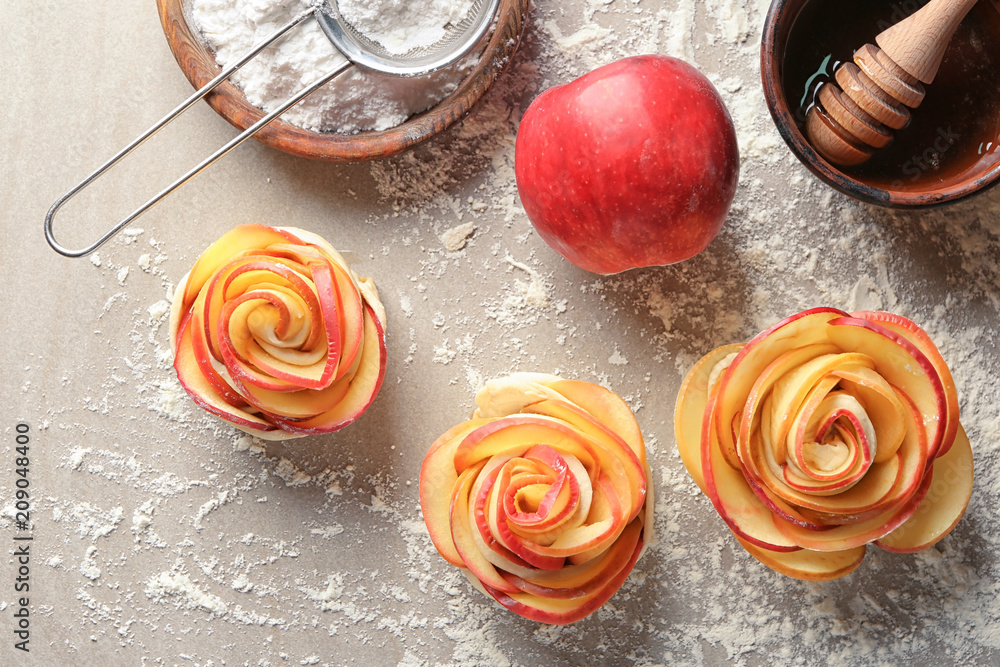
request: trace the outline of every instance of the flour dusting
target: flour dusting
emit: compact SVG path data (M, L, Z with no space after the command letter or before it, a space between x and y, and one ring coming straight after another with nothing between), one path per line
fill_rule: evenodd
M169 249L141 232L116 238L83 266L103 287L81 328L79 370L53 369L42 354L28 360L17 394L38 418L33 433L51 455L47 484L33 506L39 581L58 591L63 634L45 636L54 664L75 663L95 655L136 664L336 664L467 665L692 664L774 665L947 663L996 664L1000 659L1000 548L999 387L1000 189L959 205L915 214L867 207L825 187L793 158L770 121L759 86L758 45L768 2L752 1L540 0L533 3L524 41L507 70L471 115L443 136L394 158L368 164L296 166L309 178L295 184L297 224L351 240L365 272L377 278L395 324L382 392L362 419L342 431L286 443L264 442L220 423L195 404L175 379L164 322L174 285L193 260L193 246ZM686 473L673 444L673 406L680 380L697 358L716 346L744 340L789 314L818 305L891 309L923 325L952 369L976 460L976 482L967 514L949 537L921 554L889 554L872 546L858 571L833 583L806 583L779 576L748 557ZM435 551L419 510L418 483L423 454L442 430L471 414L474 390L491 378L517 370L549 372L603 384L626 398L642 425L656 491L655 526L658 538L618 593L593 616L566 628L525 621L485 598ZM574 268L538 238L519 203L514 175L514 141L522 111L540 91L639 50L672 54L693 62L712 79L732 112L743 158L740 187L725 229L704 253L678 264L599 277ZM218 51L222 61L304 6L300 0L193 0L189 9L220 20L200 23L207 39L237 31L240 38ZM296 121L308 126L346 129L398 122L407 105L369 103L369 88L335 102L335 115L303 107ZM308 78L314 65L291 62L313 48L326 65L335 58L321 34L305 31L263 61L271 68L287 60L287 79ZM265 167L270 176L301 173L278 157ZM17 508L5 499L0 522L12 532ZM1 497L12 498L9 479L0 481ZM258 72L248 71L241 83L249 89Z

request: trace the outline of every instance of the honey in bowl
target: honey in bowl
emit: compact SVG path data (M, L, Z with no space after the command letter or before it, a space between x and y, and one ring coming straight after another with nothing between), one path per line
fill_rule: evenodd
M894 133L893 140L862 165L842 168L843 173L876 187L898 191L926 191L960 184L970 173L983 172L1000 163L1000 49L1000 12L992 2L980 1L956 30L934 81L928 87L924 102L912 112L910 124ZM802 133L808 112L815 103L820 86L831 80L838 65L852 58L854 50L867 43L873 43L878 34L921 8L926 2L911 0L890 3L884 0L842 0L838 2L809 2L801 9L790 32L783 65L782 86Z

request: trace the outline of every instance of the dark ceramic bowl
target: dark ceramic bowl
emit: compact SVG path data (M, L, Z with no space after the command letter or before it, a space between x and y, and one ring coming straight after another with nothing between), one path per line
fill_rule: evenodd
M921 208L956 202L984 191L1000 182L1000 91L997 80L1000 69L1000 0L981 0L963 22L949 46L937 78L927 86L927 97L921 106L913 110L910 125L896 132L892 143L860 167L842 168L829 163L814 150L803 132L804 110L818 82L828 77L837 61L851 58L853 50L873 41L876 35L924 1L862 0L773 0L767 16L762 36L761 65L764 94L777 129L798 159L819 178L841 192L867 203L896 208Z

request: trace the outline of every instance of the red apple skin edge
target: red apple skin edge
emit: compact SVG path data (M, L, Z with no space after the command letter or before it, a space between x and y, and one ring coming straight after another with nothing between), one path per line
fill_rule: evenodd
M530 104L519 125L515 148L515 173L520 198L530 221L550 246L579 267L600 274L616 273L633 268L670 264L685 260L704 250L721 229L738 186L739 154L735 130L730 116L716 89L704 75L680 59L657 55L629 57L601 67L569 83L547 89Z

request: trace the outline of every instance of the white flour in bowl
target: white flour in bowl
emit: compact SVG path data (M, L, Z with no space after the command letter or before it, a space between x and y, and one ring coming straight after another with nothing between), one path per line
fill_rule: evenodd
M470 0L385 0L381 2L370 0L341 0L338 5L342 18L394 54L403 54L413 49L428 47L442 40L449 24L456 25L470 13L471 5Z
M309 130L349 133L365 130L384 130L400 124L414 114L430 108L452 92L475 65L478 58L474 53L448 68L423 77L405 78L377 74L353 67L282 115L280 119ZM307 20L244 66L230 79L243 90L248 102L269 112L305 87L345 61L329 41L315 20ZM199 31L221 66L226 67L312 4L307 0L188 0L185 6L188 22ZM363 33L398 53L437 42L447 24L464 18L471 6L471 0L340 0L339 7L344 18Z

